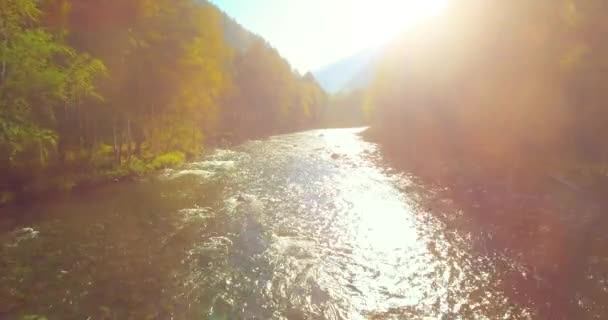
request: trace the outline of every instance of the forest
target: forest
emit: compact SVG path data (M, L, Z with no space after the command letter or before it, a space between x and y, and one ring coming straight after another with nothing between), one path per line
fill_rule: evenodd
M608 319L608 142L608 0L262 0L0 0L0 320L126 319Z
M608 44L605 40L608 24L605 15L608 9L608 2L600 0L539 0L502 1L454 0L446 13L417 27L415 32L405 33L384 50L375 80L367 92L366 109L371 118L373 134L389 149L436 176L443 171L472 172L500 181L519 183L555 175L570 179L573 184L592 186L604 177L608 168L608 147L603 137L607 134L608 68Z
M119 179L178 164L187 158L201 153L205 147L316 126L328 99L312 75L300 75L263 39L250 33L206 1L193 0L3 0L0 6L0 177L0 204L53 190L69 190L78 186Z
M582 183L593 183L608 170L608 147L604 142L606 109L607 47L602 37L608 32L608 24L602 16L608 5L602 0L516 1L500 3L471 0L455 0L447 12L416 27L385 46L377 60L371 86L329 97L311 74L301 75L262 38L252 34L211 4L201 0L86 0L5 0L0 8L0 176L0 203L11 202L25 196L129 177L176 165L211 147L280 133L316 127L355 126L371 123L371 133L384 147L420 163L432 173L446 166L488 174L506 182L524 177L555 175L576 177Z

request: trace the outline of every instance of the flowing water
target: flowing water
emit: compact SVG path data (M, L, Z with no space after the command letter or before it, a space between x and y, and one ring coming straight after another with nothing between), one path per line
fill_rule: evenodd
M51 319L470 319L535 318L537 310L509 280L509 275L526 276L527 268L504 255L480 250L470 234L460 232L423 205L424 192L411 177L384 164L375 144L364 141L359 135L360 128L310 131L249 142L232 150L219 150L180 169L168 170L146 180L105 186L95 190L17 209L20 217L0 237L0 319L17 319L24 314L39 314Z

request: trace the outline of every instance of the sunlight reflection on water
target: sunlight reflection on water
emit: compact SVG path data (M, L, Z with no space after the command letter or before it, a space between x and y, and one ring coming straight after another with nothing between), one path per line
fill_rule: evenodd
M493 287L484 267L475 266L466 241L457 237L447 238L443 225L415 206L415 200L398 188L411 184L405 176L390 176L383 168L372 161L377 146L363 141L357 134L361 129L349 129L306 133L273 138L272 142L282 146L293 145L295 151L270 144L265 145L266 149L255 151L275 161L276 169L270 176L253 172L251 181L257 184L261 180L280 185L286 177L291 182L287 188L279 188L270 196L283 201L268 208L269 212L277 212L266 225L276 234L289 233L290 237L274 237L273 242L283 249L275 252L270 251L274 281L298 294L283 293L292 309L289 318L308 317L335 319L452 317L458 314L499 317L516 314L525 315L526 310L509 307L503 295ZM475 304L480 299L471 299L481 288L494 291L493 296ZM316 150L313 159L304 160L296 155ZM327 298L319 300L318 294ZM489 304L494 310L486 310Z

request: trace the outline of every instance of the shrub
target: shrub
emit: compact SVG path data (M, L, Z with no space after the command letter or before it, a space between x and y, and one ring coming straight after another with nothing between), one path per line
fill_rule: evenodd
M151 168L155 170L157 169L161 169L165 168L172 167L182 164L185 160L185 154L181 152L171 152L163 154L158 156L153 160L151 164Z
M146 164L143 160L136 158L132 158L127 165L128 169L128 171L132 174L138 175L142 175L151 170L151 166L146 165Z
M100 144L91 155L91 164L96 168L105 169L111 169L114 163L112 146L104 144Z

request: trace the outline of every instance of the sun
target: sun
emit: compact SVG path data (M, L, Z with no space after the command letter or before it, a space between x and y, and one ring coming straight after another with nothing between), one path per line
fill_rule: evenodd
M400 33L444 12L448 5L448 0L376 0L372 2L366 1L353 1L353 20L351 23L364 24L358 29L362 30L360 40L368 42L372 45L380 45L389 41Z

